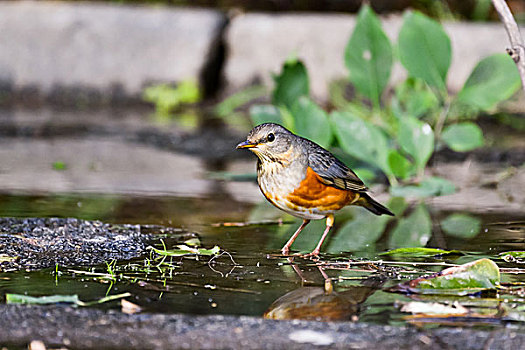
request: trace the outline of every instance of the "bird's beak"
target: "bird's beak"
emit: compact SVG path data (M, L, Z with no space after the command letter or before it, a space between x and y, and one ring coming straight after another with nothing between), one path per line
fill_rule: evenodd
M258 146L257 145L256 143L251 143L251 142L247 140L240 143L236 146L236 149L250 148L254 148Z

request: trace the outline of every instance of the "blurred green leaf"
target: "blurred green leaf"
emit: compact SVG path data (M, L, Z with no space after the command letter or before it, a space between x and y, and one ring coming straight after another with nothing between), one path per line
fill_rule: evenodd
M272 105L254 105L249 109L249 114L254 126L264 123L272 123L283 124L282 116L281 115L280 110L276 107Z
M419 118L436 109L439 107L439 100L432 90L421 80L411 77L410 77L396 87L396 96L397 98L404 108L404 111L410 116L417 118Z
M412 117L407 116L401 121L397 140L402 149L413 158L416 166L419 171L425 168L427 162L434 150L434 134L432 129L429 124L426 123Z
M279 109L280 113L282 117L282 125L289 130L294 133L296 133L295 126L295 121L294 117L291 112L288 108L284 106L280 106Z
M161 84L148 87L144 90L143 96L144 100L154 103L156 108L157 113L164 114L168 114L180 105L185 104L195 103L199 101L201 97L200 91L197 82L192 80L180 82L176 87L169 84Z
M404 17L404 21L400 31L398 40L399 44L399 54L400 60L411 76L423 79L426 83L436 88L443 93L446 93L446 78L451 60L451 43L448 36L439 23L420 13L416 12L407 12Z
M59 171L65 170L67 169L67 165L63 162L62 161L58 161L51 164L53 165L53 169Z
M467 105L482 110L488 110L494 107L500 102L509 98L520 88L521 83L518 71L514 62L511 57L506 54L501 53L492 55L480 61L476 66L465 83L462 89L458 94L455 102Z
M221 102L216 106L215 110L218 116L225 117L233 113L236 109L245 105L251 101L267 94L265 86L256 85L242 90L228 97Z
M440 255L456 254L460 251L451 251L434 248L414 247L410 248L400 248L384 252L378 255L392 255L400 257L432 257Z
M397 177L402 179L406 179L412 172L413 168L413 164L396 150L391 150L388 155L388 164L393 174Z
M521 131L525 131L525 118L524 118L518 114L515 115L511 114L503 113L499 113L501 114L495 115L496 119L498 122L511 127L516 130Z
M431 218L425 205L419 204L415 209L408 217L400 219L397 225L393 230L389 238L389 248L414 247L420 247L425 246L431 236Z
M332 133L327 113L316 104L312 100L305 96L301 96L294 104L291 110L294 119L295 133L301 136L309 139L317 143L323 147L328 148L330 145L332 138Z
M406 201L403 197L391 197L386 206L397 216L401 216L407 208L408 207L408 203Z
M441 136L442 140L454 151L461 152L469 151L482 146L484 142L482 130L476 124L469 122L463 122L445 127Z
M452 214L442 221L441 222L441 227L446 234L457 237L464 238L472 238L479 234L481 229L481 219L469 215L463 214Z
M358 168L353 168L354 171L361 180L366 183L369 182L373 181L376 177L376 174L371 169L367 168L360 167Z
M272 104L279 106L285 106L290 109L298 98L302 96L309 96L309 80L306 68L300 60L295 59L293 60L289 60L284 64L281 72L279 75L274 77L275 82L275 86L272 97Z
M354 215L353 219L346 222L343 226L339 228L334 236L330 240L326 251L330 253L351 252L365 250L376 242L384 232L387 222L392 218L387 216L373 217L367 212L361 208L352 208Z
M337 112L332 112L330 116L332 120L333 130L337 139L343 150L354 157L373 165L377 167L387 174L391 174L390 168L387 163L388 146L386 137L382 131L372 124L349 112Z
M442 178L436 177L429 177L420 182L419 185L395 186L391 187L390 192L393 196L423 198L433 196L438 196L451 194L455 192L455 188L454 184L447 180Z
M381 95L388 82L393 61L392 54L392 48L389 39L383 31L379 20L369 5L366 4L361 7L355 28L345 50L345 63L350 72L350 80L361 93L369 98L375 106L379 106Z

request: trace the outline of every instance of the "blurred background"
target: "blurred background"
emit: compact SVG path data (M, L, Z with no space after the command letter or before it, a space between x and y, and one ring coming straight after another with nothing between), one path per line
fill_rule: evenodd
M489 0L458 1L369 1L365 7L361 1L4 1L0 2L0 167L1 215L75 216L113 220L170 223L178 225L208 221L246 220L263 200L254 181L254 156L233 148L257 122L276 121L328 148L353 167L382 200L397 195L414 203L424 199L437 208L458 208L476 212L491 210L517 213L524 207L524 195L512 190L523 183L525 104L516 69L504 52L510 42ZM517 20L523 24L525 7L523 1L508 1ZM431 127L431 136L417 139L418 132ZM277 211L249 218L278 217ZM420 46L427 38L436 44Z

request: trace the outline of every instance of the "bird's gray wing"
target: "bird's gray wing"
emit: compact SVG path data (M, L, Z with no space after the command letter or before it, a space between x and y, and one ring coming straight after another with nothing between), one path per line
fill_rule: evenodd
M366 186L352 170L334 156L328 151L315 144L309 148L308 161L309 165L322 179L324 183L340 189L362 192L367 190Z

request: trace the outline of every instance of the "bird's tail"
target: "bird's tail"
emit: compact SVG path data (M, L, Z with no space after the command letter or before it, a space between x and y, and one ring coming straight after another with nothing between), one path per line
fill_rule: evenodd
M393 216L395 215L387 208L378 202L371 198L368 194L364 193L360 193L360 197L358 201L357 200L357 204L362 206L366 208L368 210L377 215L384 215L382 214Z

